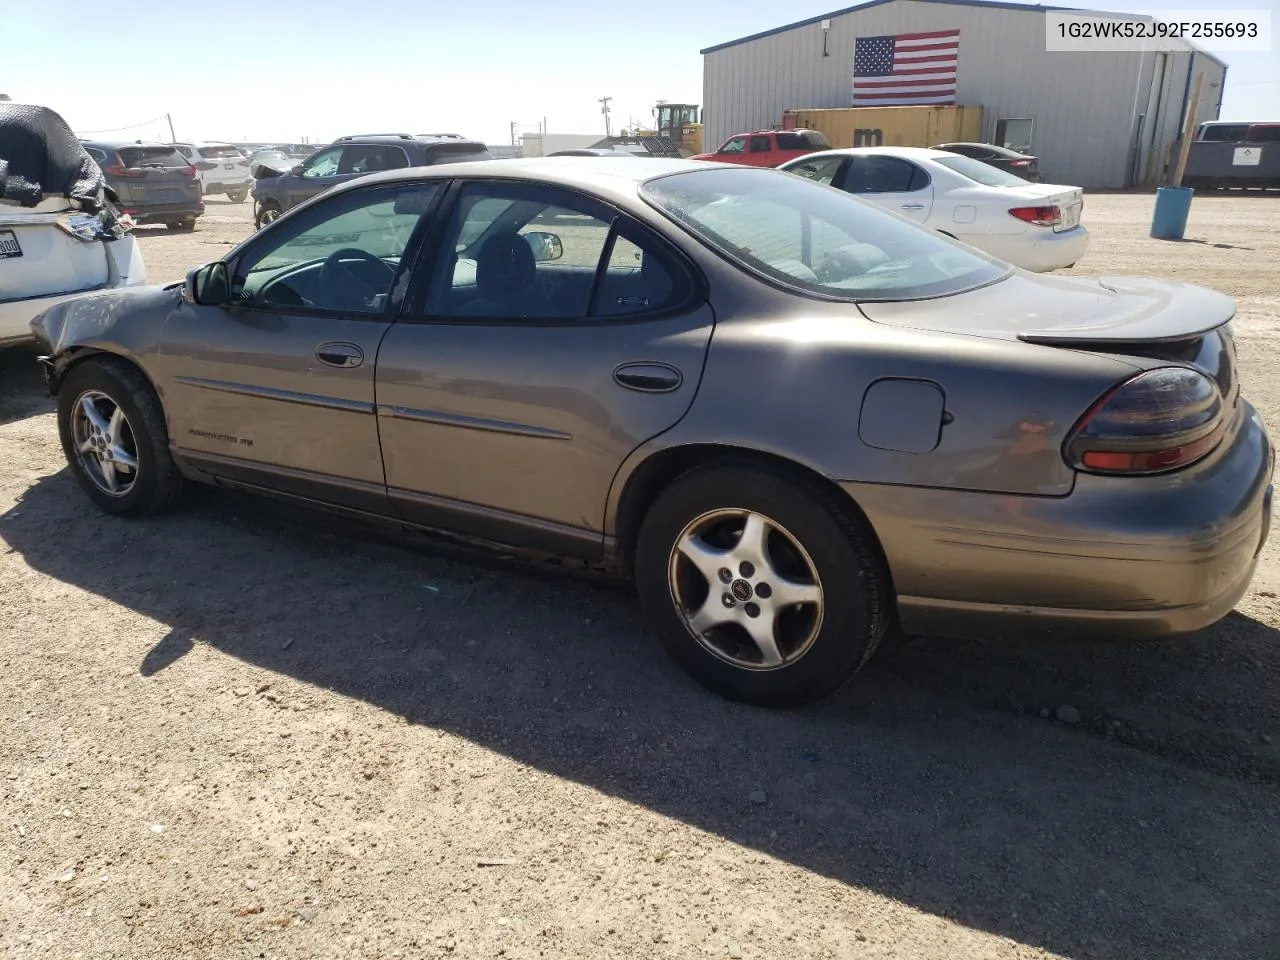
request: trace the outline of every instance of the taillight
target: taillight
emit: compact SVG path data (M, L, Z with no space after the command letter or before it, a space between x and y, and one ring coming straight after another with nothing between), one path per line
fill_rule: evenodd
M1015 167L1026 167L1030 166L1031 162L1030 160L1014 160L1010 162L1010 166Z
M1062 222L1062 210L1056 206L1032 206L1011 208L1008 212L1013 216L1030 224L1044 226L1053 226Z
M198 170L206 171L214 169L218 166L216 163L206 160L200 160L195 166Z
M1185 467L1203 458L1220 443L1226 428L1222 396L1216 384L1204 375L1187 367L1163 367L1141 373L1110 390L1083 416L1065 443L1065 457L1072 468L1094 473L1140 475L1166 472Z
M190 179L194 179L197 178L197 169L193 166L189 165L183 168L180 168L180 173L184 176Z
M124 164L115 164L104 168L104 173L120 178L143 178L147 175L145 171L126 167Z

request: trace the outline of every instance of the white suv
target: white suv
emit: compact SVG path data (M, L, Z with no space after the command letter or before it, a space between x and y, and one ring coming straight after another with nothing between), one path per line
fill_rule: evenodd
M0 347L32 339L31 320L49 306L90 291L146 284L147 277L141 253L130 231L132 221L117 214L100 167L85 150L59 114L45 107L0 101Z
M176 143L172 145L196 168L204 195L225 194L235 203L245 202L253 183L249 161L242 151L231 143L206 141L195 143Z

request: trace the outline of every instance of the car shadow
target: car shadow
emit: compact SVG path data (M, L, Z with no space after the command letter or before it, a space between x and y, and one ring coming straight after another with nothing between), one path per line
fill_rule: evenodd
M852 887L867 889L947 920L1080 960L1267 955L1280 943L1275 792L1266 787L1203 774L1050 724L979 709L902 678L911 666L929 662L908 646L891 651L840 697L800 711L764 711L722 701L688 681L651 640L629 595L616 588L509 564L474 561L435 543L425 552L405 548L419 543L246 495L198 490L178 513L148 521L121 521L95 512L64 469L35 483L0 520L0 538L36 571L134 610L170 629L137 663L141 674L163 684L197 642L264 669L371 704L408 721L456 734L552 775L568 778ZM1200 661L1175 666L1170 652L1163 679L1191 691ZM938 673L966 656L955 647L939 662ZM1042 665L1079 652L1045 653Z
M35 344L21 344L13 346L0 348L0 424L20 420L55 409L55 402L47 394L36 359L39 352Z

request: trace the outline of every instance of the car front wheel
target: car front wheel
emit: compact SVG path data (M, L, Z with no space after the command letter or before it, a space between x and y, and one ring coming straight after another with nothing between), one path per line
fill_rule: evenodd
M819 699L837 690L865 664L887 631L890 617L890 586L872 532L852 507L821 486L764 467L725 465L700 468L679 478L659 496L643 521L634 560L637 589L646 612L658 627L668 652L694 678L721 696L764 706L792 706Z
M256 226L259 230L280 217L282 213L281 209L277 203L268 200L262 203L258 213Z
M112 357L85 360L69 370L58 391L58 426L63 449L74 476L91 499L104 511L124 516L141 516L161 512L175 501L181 489L181 477L169 453L167 432L163 409L146 379L130 364Z

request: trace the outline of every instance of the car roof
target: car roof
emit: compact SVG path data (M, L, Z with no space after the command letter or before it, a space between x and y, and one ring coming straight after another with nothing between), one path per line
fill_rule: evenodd
M327 197L342 191L381 182L389 183L464 177L504 179L528 179L571 187L583 187L617 197L634 197L638 186L644 182L667 174L714 170L761 172L762 168L687 159L637 157L631 163L619 164L610 157L545 157L480 160L404 168L368 174L357 179L336 185L325 192Z
M835 148L805 155L798 160L812 160L815 156L830 155L879 155L900 157L906 159L924 160L953 159L956 155L946 151L929 148L898 146L883 146L881 147L863 147Z
M422 146L430 146L438 144L474 144L484 148L484 142L467 138L454 134L392 134L346 135L337 138L327 146L354 144L403 145L407 143L415 143Z

